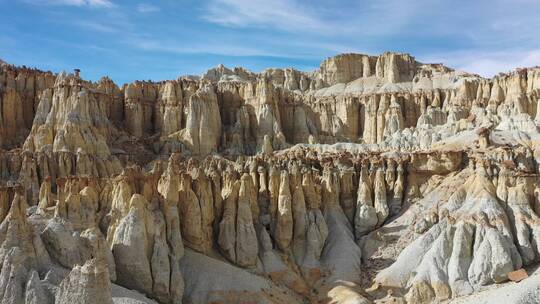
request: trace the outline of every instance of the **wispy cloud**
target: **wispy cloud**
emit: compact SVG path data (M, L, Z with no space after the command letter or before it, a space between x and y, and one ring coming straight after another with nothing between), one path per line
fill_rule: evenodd
M114 6L113 2L109 0L23 0L26 2L31 4L44 5L54 5L59 6L63 5L68 6L74 6L81 7L85 6L94 7L105 7L109 8Z
M540 0L339 0L313 0L308 2L300 0L211 0L189 1L152 0L121 1L117 0L0 0L0 10L19 12L0 17L0 26L16 40L17 48L0 39L0 56L18 52L22 46L31 45L33 36L55 38L49 44L51 57L76 61L94 60L89 65L106 69L114 66L115 71L131 79L141 78L150 72L157 79L163 68L177 61L175 68L215 65L219 63L243 65L252 69L287 65L298 68L315 66L326 57L346 52L377 54L386 51L409 52L423 62L441 62L452 67L480 74L487 77L522 66L540 65L540 18L536 17L540 9ZM94 57L89 56L88 46L106 46L111 52L102 51ZM69 41L86 49L68 48L59 41ZM129 73L124 72L133 63L141 64ZM66 28L76 28L77 36L67 32ZM28 51L27 60L32 60L33 53ZM39 6L16 5L22 3ZM32 37L22 34L33 33ZM47 52L45 47L39 51Z
M210 0L201 17L208 22L227 28L239 28L257 32L261 28L267 31L289 33L297 38L280 42L292 49L308 49L308 44L316 55L329 49L336 52L365 50L374 53L390 50L405 50L417 55L426 62L441 62L452 67L488 77L520 67L540 65L540 37L537 30L540 26L540 20L535 16L540 9L540 0L516 0L516 4L505 0L473 1L464 0L446 1L418 0L391 0L335 1L330 3L313 0L308 7L297 0ZM262 50L269 45L261 45Z
M179 44L172 42L166 43L147 37L143 37L134 35L131 37L125 38L123 42L137 49L150 52L161 52L181 55L198 54L206 54L235 57L270 57L293 58L304 58L309 57L309 55L292 52L277 52L269 50L263 46L259 48L255 47L245 46L237 44L225 43L213 44L210 48L209 43L192 42L188 45L184 44Z
M517 68L524 67L529 67L540 66L540 49L535 50L520 50L498 51L460 51L428 56L420 58L427 62L441 62L456 69L464 71L478 74L484 77L492 77L503 72L509 72Z
M118 32L117 28L114 27L110 25L90 20L76 20L78 21L74 21L74 24L81 27L94 31L106 33L114 33Z
M141 3L137 5L137 11L141 13L150 13L159 12L160 10L161 9L157 6L147 3Z
M204 11L201 17L205 21L227 27L256 28L264 28L289 32L299 32L319 35L342 36L361 35L365 36L386 35L394 34L407 29L409 25L414 24L419 18L430 19L442 9L446 9L446 5L436 4L429 0L374 0L352 1L345 0L327 1L313 0L307 6L305 2L297 0L209 0L204 7Z
M47 17L49 22L56 24L79 27L80 28L87 31L93 35L97 33L106 34L113 34L117 35L121 33L128 34L136 30L136 26L132 21L129 15L126 14L122 8L115 6L113 9L94 11L90 13L86 13L74 14L70 12L55 12ZM98 38L102 36L94 36Z
M270 26L285 30L295 30L299 29L306 30L321 30L325 28L325 23L313 13L308 11L306 5L302 5L293 0L273 0L269 1L263 0L211 0L206 7L207 10L202 17L206 21L226 26L240 27L255 26Z

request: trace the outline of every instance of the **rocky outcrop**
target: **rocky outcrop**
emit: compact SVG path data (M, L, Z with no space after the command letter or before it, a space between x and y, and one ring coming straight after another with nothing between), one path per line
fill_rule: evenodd
M375 73L377 77L383 78L386 82L393 83L404 82L411 81L416 73L416 62L413 57L407 54L398 54L387 52L378 57L375 68Z
M39 98L43 91L53 86L55 77L51 72L44 72L27 68L17 68L2 62L0 65L0 101L2 105L0 124L0 132L1 136L0 145L4 148L14 148L20 145L25 139L32 126L33 119L36 114Z
M375 63L377 62L377 58L372 56L356 54L344 54L333 57L327 59L321 63L320 72L320 76L323 83L328 85L332 85L340 83L346 83L359 78L365 77L369 77L375 74Z
M318 72L323 84L330 85L330 86L341 83L347 83L360 78L377 77L382 79L386 82L391 83L406 82L411 81L416 74L416 69L417 63L414 58L407 54L399 54L388 52L378 56L373 56L357 54L344 54L329 58L322 62ZM315 83L315 87L319 89L320 84Z
M56 297L55 304L72 303L78 303L82 304L93 303L97 303L112 304L113 302L111 291L111 286L107 267L102 261L96 260L89 260L82 266L75 266L70 273L60 284Z
M422 235L407 247L399 256L393 265L379 273L376 280L386 286L408 287L407 301L426 303L435 300L441 300L472 293L480 286L506 281L508 273L535 259L535 249L527 244L536 243L522 232L529 229L536 230L536 224L528 226L516 221L512 210L518 210L518 205L525 206L520 212L528 212L529 216L536 217L528 206L522 186L511 187L512 204L515 208L507 209L499 198L495 187L486 171L485 164L482 162L477 164L476 172L472 174L467 183L451 196L447 203L438 206L439 212L435 219L428 222L428 230L421 229ZM532 239L536 236L532 231ZM514 231L520 231L517 235Z
M279 190L278 204L275 229L275 236L277 245L280 250L284 251L288 251L293 237L293 226L292 203L292 197L290 192L289 177L288 173L285 171L281 173L280 187Z
M440 64L422 64L409 55L388 52L378 56L345 54L326 59L317 70L309 73L290 69L268 69L258 73L219 66L198 77L185 77L161 82L137 81L120 87L107 77L95 82L84 81L78 72L55 74L0 64L0 147L0 174L0 298L2 303L100 303L144 301L150 303L215 302L296 303L333 301L337 303L427 303L449 301L473 294L488 285L500 284L537 266L539 258L540 181L538 177L540 72L538 68L521 69L489 79L453 70Z
M232 173L225 178L224 187L222 191L223 197L223 216L219 226L218 244L228 259L240 266L245 267L254 267L257 262L258 247L251 209L252 202L249 193L251 190L252 184L251 177L245 173L239 181L234 179Z
M221 119L216 95L211 86L207 85L199 89L196 93L191 96L187 105L186 128L180 131L179 135L179 139L185 143L189 150L196 155L206 155L217 151L221 135Z
M147 210L150 206L148 201L140 194L134 194L131 198L129 204L129 210L126 216L122 218L114 233L111 246L115 262L118 283L129 288L137 290L167 303L180 303L183 290L183 280L177 264L184 250L172 241L167 243L167 231L164 217L160 210ZM170 228L177 223L172 222L168 232L177 231ZM169 239L174 240L172 234Z
M152 251L148 243L149 238L146 223L147 217L146 206L147 202L142 196L135 194L131 199L129 205L129 212L120 222L114 233L114 237L111 245L116 263L119 283L126 287L142 291L148 294L151 293L152 280L150 264L148 253Z
M83 85L81 80L73 75L59 74L57 78L53 89L49 89L42 94L33 124L31 133L25 143L23 148L33 151L39 151L43 149L52 148L52 152L66 152L90 154L105 158L110 155L106 140L111 131L107 116L100 110L99 97Z

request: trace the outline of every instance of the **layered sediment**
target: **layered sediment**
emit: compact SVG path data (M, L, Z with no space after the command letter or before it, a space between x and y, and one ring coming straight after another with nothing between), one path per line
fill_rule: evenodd
M523 68L488 79L437 64L423 64L410 55L387 52L381 55L344 54L326 59L313 73L287 69L269 69L259 73L219 66L200 76L157 82L136 82L119 86L106 77L96 82L85 81L76 73L52 73L0 63L0 298L3 303L312 303L427 303L462 300L473 294L488 300L492 293L481 291L494 284L504 284L515 270L533 270L540 260L540 179L538 174L540 110L540 68ZM521 286L531 287L535 274L531 275Z

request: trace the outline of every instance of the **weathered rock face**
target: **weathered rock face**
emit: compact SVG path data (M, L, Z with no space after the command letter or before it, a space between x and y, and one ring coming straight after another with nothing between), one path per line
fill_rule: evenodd
M0 171L0 303L13 303L278 303L333 302L338 303L434 303L470 295L489 284L504 284L513 275L535 268L540 260L540 180L538 174L540 127L540 68L521 69L489 79L452 70L441 65L420 63L408 54L387 53L377 56L346 54L327 59L311 74L290 69L268 69L260 73L218 66L201 76L160 82L136 82L119 87L106 77L95 83L84 81L77 74L57 74L0 64L0 148ZM533 285L528 278L514 288Z
M106 140L110 136L111 128L104 107L100 105L99 97L91 91L84 87L81 80L71 75L59 74L53 88L44 91L38 105L31 133L25 143L24 148L31 151L40 151L51 147L53 152L65 151L75 153L93 154L106 159L110 154Z
M386 82L392 83L407 82L411 81L416 74L417 63L413 57L407 54L399 54L388 52L378 56L372 56L357 54L344 54L329 58L322 62L318 73L322 83L330 86L341 83L347 83L360 78L377 77L382 79ZM320 83L316 83L315 86L320 85Z
M376 74L375 67L375 63L377 62L377 58L366 55L352 54L344 54L333 57L327 59L321 63L320 72L320 77L324 84L331 85L342 83L347 83L353 80L364 77L369 77Z
M407 82L412 80L416 73L416 62L413 57L407 54L397 54L388 52L378 57L377 60L375 71L376 76L385 79L387 82L392 83Z
M217 98L217 96L211 86L205 85L192 95L187 106L186 128L179 134L182 140L184 140L189 150L196 155L207 155L213 152L216 152L220 141L221 133L221 121Z
M43 72L26 68L15 68L0 61L0 101L2 105L0 125L0 133L1 137L0 144L3 148L14 148L18 146L23 142L32 126L32 122L34 118L39 101L39 97L44 90L53 86L55 77L51 72Z
M55 303L57 304L70 303L78 303L82 304L97 303L112 304L113 302L111 290L111 284L109 280L109 276L106 265L99 261L95 260L89 260L82 266L75 266L70 273L60 284L59 289L57 292Z

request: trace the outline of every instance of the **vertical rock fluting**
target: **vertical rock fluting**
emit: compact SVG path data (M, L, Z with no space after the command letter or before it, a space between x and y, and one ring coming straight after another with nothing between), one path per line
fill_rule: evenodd
M291 242L293 237L293 227L292 204L292 199L289 182L289 175L287 171L282 171L280 181L276 221L275 232L275 238L278 248L287 253L290 249Z
M84 304L97 303L112 304L113 302L111 290L111 285L109 280L109 276L106 265L97 260L89 260L82 266L75 266L70 273L61 283L56 297L55 304L62 304L73 303Z
M224 204L223 216L220 224L218 242L220 248L227 258L236 264L242 267L253 267L256 265L258 252L258 243L251 209L252 197L250 194L253 189L251 177L247 174L242 175L241 179L236 181L231 172L226 178L223 190Z
M111 246L115 262L118 283L129 288L137 290L149 296L166 303L180 303L184 287L184 283L178 264L183 252L182 241L178 239L179 235L178 217L169 213L175 210L173 202L167 202L173 206L166 207L167 218L162 211L149 203L141 194L134 194L129 201L129 211L120 221L113 233L114 237L111 242Z
M378 220L377 223L378 226L382 226L387 218L389 214L389 210L387 202L387 195L386 184L384 178L384 172L382 167L376 169L377 171L375 176L374 185L374 207L376 211Z
M139 137L145 134L149 134L153 131L152 120L154 108L153 107L156 101L157 95L158 94L156 88L152 83L141 82L137 82L128 84L124 86L124 111L126 127L129 132L134 135Z
M40 95L44 98L52 98L51 90L47 90L53 86L55 77L52 73L24 68L17 68L0 62L0 101L2 105L0 116L0 145L4 148L13 148L19 146L23 142L31 128L33 119L36 113Z
M236 262L236 226L237 202L239 195L240 183L231 172L226 172L224 178L224 184L222 189L223 203L222 219L219 225L219 230L218 243L222 252L226 258L233 262Z
M378 57L377 62L375 68L375 73L378 77L383 78L388 82L393 83L410 81L414 76L416 72L416 62L413 57L407 54L399 54L387 52L382 55Z
M156 107L154 114L155 130L161 132L161 136L166 136L181 130L183 121L183 91L180 83L168 81L159 91Z
M251 210L252 198L250 195L253 186L249 175L243 174L241 178L237 204L236 227L236 263L241 266L247 267L251 267L255 266L257 261L258 247L257 237L253 223L253 218Z
M147 294L151 294L153 285L150 265L149 254L152 249L149 243L149 237L146 224L147 213L146 208L147 201L140 195L134 194L129 202L129 210L126 216L120 222L114 233L111 246L115 259L117 269L118 281L122 285L132 289L139 290Z
M205 252L209 246L206 233L204 231L201 205L198 197L192 189L192 177L186 173L181 176L181 184L179 192L179 198L180 204L179 208L180 216L180 221L182 229L182 234L187 246L201 252Z
M358 239L369 232L374 229L378 222L377 210L375 208L373 202L373 191L368 173L368 167L367 163L363 163L358 184L358 189L356 207L356 211L354 220L355 234L356 238Z
M194 94L190 96L186 111L187 113L185 127L179 135L181 141L185 143L189 149L196 155L206 155L216 151L219 145L221 134L221 118L218 104L217 97L212 86L208 85L204 85Z
M539 262L539 184L537 174L538 103L540 84L538 68L521 69L489 79L451 70L440 64L421 64L408 54L386 53L379 56L348 54L326 59L317 71L306 73L290 69L269 69L257 74L238 68L216 67L201 77L186 77L164 82L139 81L119 87L106 77L94 83L82 80L79 73L58 75L0 64L0 146L11 151L0 151L0 303L112 303L112 295L124 287L161 303L204 302L235 302L273 298L275 302L326 301L365 301L358 291L374 280L374 288L366 291L378 301L388 289L387 300L429 303L471 294L483 286L515 279L515 269L534 267ZM184 278L180 267L189 271Z

